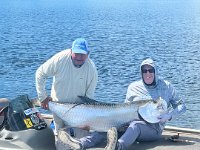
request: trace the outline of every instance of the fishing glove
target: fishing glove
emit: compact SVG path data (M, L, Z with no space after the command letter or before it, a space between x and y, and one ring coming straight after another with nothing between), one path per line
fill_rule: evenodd
M158 117L158 120L159 118L161 123L166 123L164 122L168 121L172 119L172 115L168 113L167 114L163 114Z

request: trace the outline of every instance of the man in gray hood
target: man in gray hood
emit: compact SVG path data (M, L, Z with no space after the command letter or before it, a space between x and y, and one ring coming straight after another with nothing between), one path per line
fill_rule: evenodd
M125 102L129 102L137 100L143 100L148 99L157 100L161 98L166 101L167 106L168 110L172 105L172 110L169 112L158 117L158 121L155 123L150 123L146 121L142 118L140 114L139 115L139 119L132 122L130 124L123 135L118 139L115 150L116 149L120 150L124 150L128 149L131 144L133 144L136 140L139 141L151 141L156 140L160 138L166 122L176 118L177 117L181 114L185 112L186 110L185 104L176 92L171 83L158 77L157 72L157 68L152 59L146 59L141 63L140 70L142 79L138 81L136 81L130 84L128 88L126 97Z

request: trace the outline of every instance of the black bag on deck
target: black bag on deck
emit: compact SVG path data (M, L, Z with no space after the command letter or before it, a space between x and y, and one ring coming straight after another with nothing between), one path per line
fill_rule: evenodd
M16 131L30 129L34 129L38 130L43 129L47 127L47 125L44 120L44 119L41 118L40 114L37 109L33 107L33 105L30 100L29 101L28 95L21 95L16 98L10 101L10 103L8 107L7 114L5 119L6 119L5 129L12 131Z

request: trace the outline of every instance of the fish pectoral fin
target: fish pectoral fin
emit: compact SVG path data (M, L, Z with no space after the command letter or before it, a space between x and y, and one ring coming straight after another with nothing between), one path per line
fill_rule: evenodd
M122 124L118 129L119 132L125 132L129 126L131 124L129 123L124 123L126 124Z
M78 128L89 131L90 130L90 126L88 125L82 125L84 126L79 126Z

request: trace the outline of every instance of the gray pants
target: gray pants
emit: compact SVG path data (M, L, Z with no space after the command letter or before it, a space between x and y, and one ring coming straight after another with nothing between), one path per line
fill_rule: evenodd
M147 123L144 121L137 120L132 122L131 123L125 132L118 140L121 146L121 149L124 150L128 149L136 140L141 142L144 141L154 141L160 139L161 137L162 132L159 126L159 124L151 124ZM107 138L107 133L94 132L89 135L80 139L82 144L83 144L84 148L89 148L94 146L100 143Z
M82 144L85 149L88 148L90 148L95 146L101 143L105 140L106 140L107 134L108 133L102 132L98 132L94 131L96 132L92 132L88 135L80 139L80 140Z
M161 137L162 131L160 129L159 124L151 124L147 123L144 121L133 121L129 126L125 132L118 140L118 141L120 144L121 149L125 150L129 148L136 140L139 141L152 141L157 140Z

